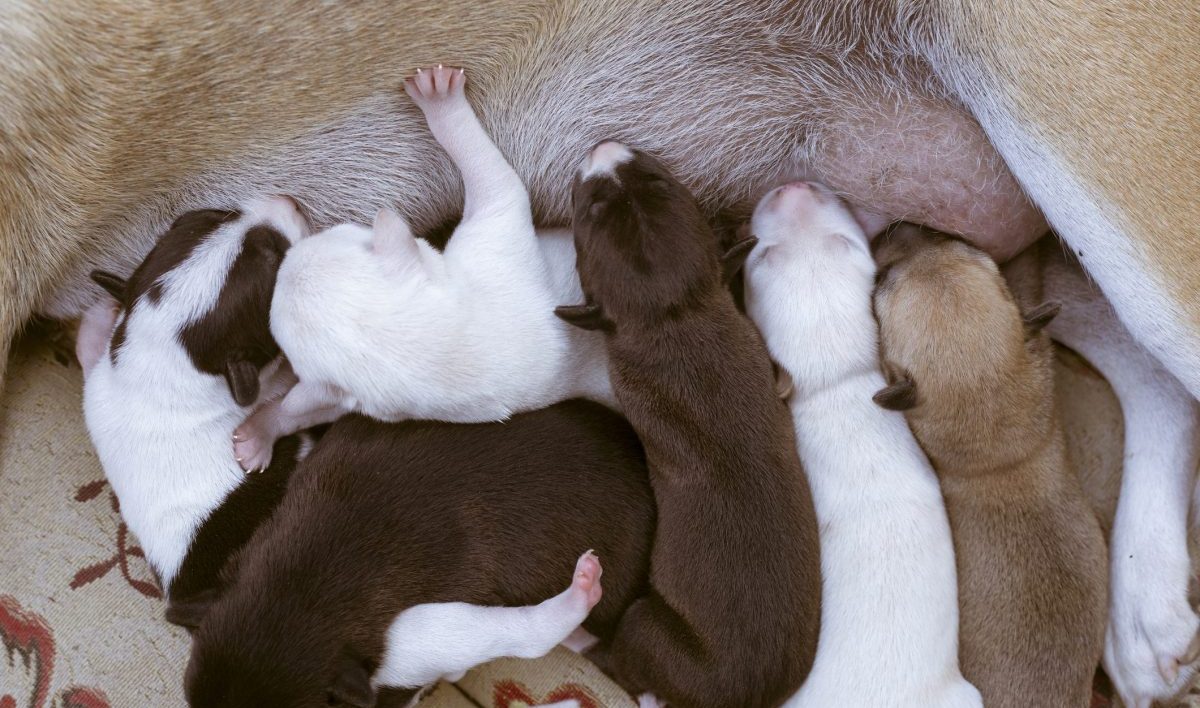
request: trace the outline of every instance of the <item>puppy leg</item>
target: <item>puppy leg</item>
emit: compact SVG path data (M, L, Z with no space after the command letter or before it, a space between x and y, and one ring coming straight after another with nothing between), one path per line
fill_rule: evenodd
M1084 279L1080 270L1046 248L1045 297L1064 303L1062 313L1048 328L1054 338L1079 352L1105 375L1121 403L1125 424L1125 465L1111 544L1110 614L1103 662L1124 702L1131 706L1148 706L1152 699L1171 697L1184 687L1195 673L1200 620L1186 599L1190 569L1187 545L1187 515L1196 482L1200 410L1186 389L1131 337L1101 294Z
M545 655L572 633L584 620L602 596L600 580L602 570L598 558L589 551L578 559L571 584L565 591L537 605L521 607L485 607L458 602L422 604L401 612L389 629L386 650L375 680L382 685L408 686L425 685L444 677L460 676L475 666L500 657L536 658Z
M282 399L269 401L261 406L235 430L233 436L235 457L244 470L251 471L265 469L270 463L274 444L279 438L313 426L334 421L353 409L353 402L335 387L325 384L316 384L300 381L287 392Z
M464 184L464 203L463 224L482 217L512 216L532 229L532 218L527 190L514 170L486 132L464 94L466 79L464 70L440 67L422 70L405 81L406 91L423 111L431 131L459 170Z
M76 356L81 366L85 378L99 361L107 348L120 312L120 305L116 300L106 295L98 300L82 317L76 340Z

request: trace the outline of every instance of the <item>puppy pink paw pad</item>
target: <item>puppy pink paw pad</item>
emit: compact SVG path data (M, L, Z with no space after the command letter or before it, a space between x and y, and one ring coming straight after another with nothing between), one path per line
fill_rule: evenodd
M234 431L233 440L234 456L244 471L255 471L265 469L270 463L272 455L272 446L270 440L253 428L244 425Z

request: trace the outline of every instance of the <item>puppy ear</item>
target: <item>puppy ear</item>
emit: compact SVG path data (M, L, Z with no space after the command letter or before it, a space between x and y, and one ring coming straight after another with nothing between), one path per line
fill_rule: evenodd
M585 330L598 330L606 332L614 331L614 323L605 317L599 305L575 305L573 306L557 306L554 311L555 315L567 323Z
M332 705L344 705L359 708L368 708L375 704L376 693L371 684L371 674L367 662L355 656L348 647L340 658L337 669L328 691L328 697Z
M778 398L782 400L788 399L794 390L794 382L789 372L773 361L771 362L775 380L775 392Z
M224 376L230 391L239 406L249 406L257 400L259 393L259 368L246 359L234 359L226 362Z
M1061 311L1061 303L1055 302L1045 302L1024 314L1022 318L1026 339L1032 338L1048 325Z
M197 629L218 597L218 591L210 588L183 600L172 598L165 611L165 618L168 622L192 630Z
M725 283L729 283L743 268L747 258L758 242L757 237L751 235L736 242L722 255L721 260L723 279Z
M902 411L912 409L917 403L916 385L908 373L904 372L897 380L877 392L872 398L876 404L887 410Z
M373 227L373 246L375 251L381 255L416 264L420 264L420 255L418 245L414 236L406 220L393 210L385 208L380 210L376 216Z
M91 279L122 305L125 306L125 296L127 280L109 272L98 270L93 270L90 274Z

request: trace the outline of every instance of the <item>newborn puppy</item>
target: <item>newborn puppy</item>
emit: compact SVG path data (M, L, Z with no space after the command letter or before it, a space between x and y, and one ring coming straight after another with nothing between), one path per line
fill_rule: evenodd
M979 692L962 678L958 665L958 615L954 549L938 481L901 414L879 409L870 398L885 382L878 365L878 330L870 307L875 271L865 234L842 202L822 185L804 182L785 185L765 195L754 212L750 230L758 240L745 265L746 311L759 327L772 358L790 378L793 389L789 399L799 453L811 484L820 529L823 585L821 632L813 671L789 706L982 706Z
M230 570L231 587L202 616L186 678L187 699L192 707L298 708L332 705L374 706L374 686L403 687L387 696L393 703L413 699L421 687L444 677L454 680L474 665L501 656L535 657L546 653L580 625L600 638L609 637L626 607L644 588L654 527L653 497L637 435L620 416L591 401L569 401L501 423L469 425L413 421L389 424L353 415L336 422L297 470L278 512L257 532ZM574 565L577 578L566 592L537 607L474 607L467 605L524 605L558 593ZM594 548L606 566L605 591L599 599L599 565L587 548Z
M651 693L676 706L773 706L797 690L812 665L820 618L820 569L817 531L810 493L798 458L785 407L776 399L770 361L755 327L738 311L723 281L717 241L691 194L657 160L615 142L595 146L580 167L574 187L574 223L579 273L588 304L558 308L559 316L581 327L604 330L615 396L644 443L659 512L649 589L627 611L612 642L610 670L616 680L633 693Z
M402 218L388 210L380 212L371 230L347 223L303 241L292 250L281 269L271 319L272 330L300 380L281 401L264 407L239 429L234 452L247 470L267 465L275 438L355 410L380 420L432 419L456 422L497 421L579 395L612 404L599 337L572 330L553 316L553 306L579 293L573 278L554 280L533 225L528 193L515 172L486 134L464 94L464 71L440 67L421 71L406 82L406 90L425 114L430 130L460 170L466 191L463 216L443 254L415 238Z
M295 437L279 441L279 459L261 475L248 477L228 455L228 438L255 403L273 394L267 381L275 369L279 351L268 329L268 315L276 271L289 245L306 234L307 226L291 200L278 197L251 202L238 210L196 210L178 218L128 280L99 271L92 277L110 293L83 318L76 351L85 371L84 410L88 429L129 528L135 533L168 596L175 601L204 596L214 588L220 567L276 505L303 446Z
M878 246L879 282L874 298L885 368L892 382L875 396L882 406L903 411L941 480L957 553L960 608L960 658L963 674L979 688L988 707L1085 706L1090 704L1092 678L1103 648L1107 604L1106 553L1100 528L1066 459L1062 429L1056 415L1052 378L1052 347L1042 328L1058 310L1046 304L1022 315L992 259L965 242L913 226L900 225Z

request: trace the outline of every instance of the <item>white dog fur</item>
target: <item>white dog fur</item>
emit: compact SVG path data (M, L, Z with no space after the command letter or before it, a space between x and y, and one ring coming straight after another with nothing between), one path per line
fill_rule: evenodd
M600 580L602 571L599 559L589 550L578 559L571 583L563 592L536 605L520 607L486 607L459 602L429 603L414 606L400 613L388 629L385 653L371 682L377 686L433 686L438 680L457 681L470 669L499 657L540 658L575 633L602 595ZM409 705L415 705L421 697L419 693Z
M959 674L957 654L958 612L955 560L948 521L937 478L901 414L879 409L871 396L885 384L877 354L877 327L870 307L875 268L864 233L843 204L823 186L795 182L768 193L755 210L750 229L759 241L745 264L747 312L758 325L774 360L793 380L790 401L799 452L809 478L820 526L823 585L821 633L813 672L788 706L982 706L979 692Z
M290 252L280 270L271 316L272 330L300 381L280 402L266 406L239 428L234 450L246 470L266 467L275 438L355 410L386 422L417 418L462 422L496 421L573 397L585 397L614 406L600 335L565 325L553 312L556 305L583 297L573 270L573 244L569 232L535 233L528 194L522 182L486 134L464 94L465 75L461 70L437 67L408 80L405 87L426 116L431 132L461 171L465 192L464 215L443 254L414 236L403 219L388 209L380 212L372 229L346 223L300 242Z

